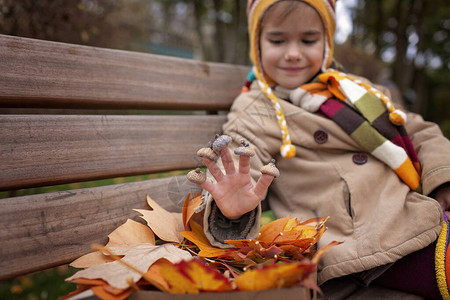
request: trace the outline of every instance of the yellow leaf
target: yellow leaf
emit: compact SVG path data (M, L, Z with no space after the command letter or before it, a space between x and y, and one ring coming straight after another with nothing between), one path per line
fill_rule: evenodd
M231 284L227 278L216 270L211 267L207 267L203 262L202 264L199 260L193 259L189 261L183 261L177 264L180 270L185 270L188 275L198 288L199 290L204 291L208 291L221 292L228 291L232 290Z
M170 286L169 292L174 293L181 293L196 294L200 292L218 292L231 291L232 287L231 284L227 278L214 268L206 266L205 264L196 259L193 259L189 261L183 261L179 263L171 265L165 265L161 266L161 273Z
M153 200L147 195L147 202L152 210L148 210L134 209L134 210L142 214L141 218L142 218L146 221L148 225L159 238L165 241L181 243L184 238L178 233L184 229L183 223L182 221L182 217L180 213L170 213L160 206Z
M312 263L306 262L298 262L294 263L281 263L265 267L248 270L239 276L235 278L235 282L239 290L246 291L272 289L277 288L290 287L299 283L313 273L314 273L315 267Z
M184 231L179 233L193 243L200 249L199 256L204 257L217 257L225 254L227 250L219 248L213 247L205 235L201 226L192 220L190 223L191 231Z
M160 268L160 272L163 278L168 282L169 286L169 293L177 293L184 294L186 293L191 294L195 294L199 293L199 289L195 286L186 273L180 272L177 266L172 264L168 265L162 265Z

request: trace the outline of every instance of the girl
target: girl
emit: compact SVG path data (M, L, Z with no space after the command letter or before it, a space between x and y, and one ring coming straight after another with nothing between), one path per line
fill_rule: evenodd
M248 2L248 17L250 44L250 58L255 65L242 94L235 100L222 131L233 140L229 148L237 148L243 139L254 148L256 155L250 160L248 156L240 156L237 170L228 146L218 150L224 169L224 173L213 160L202 158L216 182L206 181L199 185L207 191L204 225L207 236L215 246L225 247L222 241L229 239L254 238L259 229L260 201L267 198L276 217L290 216L306 220L315 216L330 216L327 232L319 242L324 245L334 240L343 241L341 245L333 247L320 262L317 279L327 293L327 284L350 277L366 285L375 280L382 285L393 280L382 280L400 273L407 286L394 286L429 297L439 297L434 270L434 244L443 226L443 210L448 210L450 203L450 144L436 125L426 122L418 115L404 113L394 108L387 91L373 86L365 80L333 70L333 35L335 31L335 0L278 1L274 0L253 0ZM272 158L276 159L280 175L268 189L274 177L258 171ZM403 258L409 261L406 265L416 267L406 273L400 267ZM421 271L420 281L424 286L410 285ZM409 258L418 254L419 265ZM440 291L448 293L446 285Z

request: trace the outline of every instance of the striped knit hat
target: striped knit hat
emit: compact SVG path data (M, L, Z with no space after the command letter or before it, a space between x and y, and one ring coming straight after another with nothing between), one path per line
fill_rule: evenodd
M261 86L262 90L268 97L271 101L276 113L281 130L283 142L280 152L283 157L288 159L295 156L295 148L291 143L285 118L277 99L270 87L275 84L272 79L267 76L262 69L260 59L259 46L259 42L261 19L267 9L275 3L284 0L249 0L247 9L248 19L248 29L250 41L250 58L254 66L254 74ZM336 29L335 10L335 0L301 0L317 10L322 19L326 33L325 49L322 67L323 72L331 65L333 58L333 37Z

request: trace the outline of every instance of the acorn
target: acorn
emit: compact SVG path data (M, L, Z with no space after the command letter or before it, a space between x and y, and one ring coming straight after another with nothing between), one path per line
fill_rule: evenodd
M201 158L205 157L213 161L217 161L218 159L218 155L213 151L211 147L206 147L199 149L197 152L197 156L201 157Z
M189 181L194 183L197 184L201 184L205 182L206 180L206 174L203 172L202 172L200 168L196 168L196 169L189 172L186 177Z
M262 167L260 171L261 171L262 174L266 174L270 175L274 177L278 177L280 174L279 170L278 169L275 165L275 161L273 158L268 164Z
M255 155L255 152L252 147L250 147L248 143L244 140L241 141L242 146L239 147L234 150L234 152L235 154L240 156L242 155L252 157Z
M214 142L213 143L212 150L216 151L214 152L219 152L224 148L229 145L232 139L229 136L225 135L216 135L216 138Z

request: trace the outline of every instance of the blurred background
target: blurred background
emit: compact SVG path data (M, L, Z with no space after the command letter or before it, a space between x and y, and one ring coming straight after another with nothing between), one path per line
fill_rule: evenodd
M246 14L246 0L0 0L0 34L10 35L92 46L166 55L210 61L249 65ZM336 9L338 29L335 37L336 45L335 58L345 67L346 71L367 77L374 82L383 84L389 87L402 98L405 108L421 114L425 119L438 123L446 136L450 137L450 6L449 0L338 0ZM62 280L72 271L64 266L56 269L6 282L0 282L0 299L55 299L75 288Z

